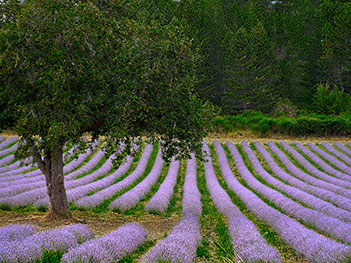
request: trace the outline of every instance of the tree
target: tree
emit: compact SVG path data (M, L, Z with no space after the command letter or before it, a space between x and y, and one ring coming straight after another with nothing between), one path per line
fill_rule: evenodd
M251 109L259 110L269 112L272 108L277 94L275 92L277 77L275 61L273 55L273 49L263 25L260 22L251 28L241 27L237 32L233 32L227 36L227 40L226 73L226 79L230 87L227 91L225 97L227 105L233 108Z
M192 151L201 153L202 140L207 131L211 110L192 92L197 79L195 74L197 55L191 47L191 40L184 34L181 22L174 18L168 23L153 19L147 22L129 15L125 8L134 8L132 1L128 1L128 5L123 6L123 1L104 1L102 7L89 1L57 0L31 0L19 5L14 5L12 0L1 3L7 13L3 17L0 33L0 45L1 63L0 83L8 101L16 110L16 130L21 140L16 156L23 158L32 155L45 176L51 205L50 217L71 218L64 186L62 148L67 144L78 144L82 150L86 149L95 138L103 135L106 141L105 148L108 154L115 153L122 143L126 146L117 161L121 161L126 154L133 154L131 144L142 137L160 141L165 160L177 154L178 158L187 158ZM92 140L87 143L82 140L84 134L91 134Z
M322 37L323 57L325 64L325 70L329 83L351 92L351 17L351 2L346 2L325 0L321 6L323 16L325 23L322 29L323 39Z

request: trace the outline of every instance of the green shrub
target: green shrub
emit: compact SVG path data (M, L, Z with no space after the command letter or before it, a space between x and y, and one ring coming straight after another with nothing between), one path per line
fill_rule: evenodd
M331 88L328 83L324 85L322 84L317 85L317 90L314 96L313 101L312 110L320 114L337 115L343 113L351 112L351 96L342 89L341 90L337 87Z

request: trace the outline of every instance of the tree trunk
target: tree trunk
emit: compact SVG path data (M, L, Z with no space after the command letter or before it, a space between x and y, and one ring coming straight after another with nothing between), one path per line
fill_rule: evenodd
M56 149L52 151L52 155L44 158L45 170L44 174L46 178L47 189L50 201L50 211L49 218L71 219L72 215L70 210L64 185L63 166L63 149Z

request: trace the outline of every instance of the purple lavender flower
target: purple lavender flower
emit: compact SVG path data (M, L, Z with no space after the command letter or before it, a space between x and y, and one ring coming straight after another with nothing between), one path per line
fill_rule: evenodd
M289 160L289 158L274 145L272 145L272 150L282 162L283 164L288 170L291 174L300 179L310 184L336 193L348 198L351 198L351 190L345 188L349 183L351 187L351 184L348 182L342 181L332 177L328 177L330 182L333 181L333 183L326 182L320 179L315 178L299 169ZM259 142L255 142L255 146L259 144Z
M0 262L23 262L29 263L36 262L42 258L44 252L47 251L54 252L59 251L64 253L77 246L79 242L83 242L90 239L94 236L91 230L89 230L86 226L78 224L79 225L69 225L58 229L47 231L26 237L20 241L8 242L0 242Z
M268 199L287 214L299 220L301 220L308 225L315 226L319 230L331 236L344 241L345 242L351 242L351 224L346 223L335 218L330 217L319 212L302 206L289 198L267 186L259 182L248 170L239 152L232 143L228 142L227 145L230 151L240 175L251 188L255 190L263 196Z
M306 228L296 221L282 214L265 203L247 188L240 184L233 174L227 160L224 151L222 154L218 154L218 159L222 172L224 178L227 184L229 189L235 193L252 213L261 220L269 224L280 236L286 243L290 245L299 253L303 254L306 258L312 262L326 262L330 263L337 262L346 262L351 260L351 248L348 246L324 237L311 230ZM250 173L244 166L240 166L241 172Z
M340 150L350 157L351 157L351 150L342 144L338 142L335 142L334 145Z
M345 181L349 181L347 183L348 185L351 181L351 177L335 169L321 159L306 148L301 145L300 146L304 148L303 152L315 163L328 173L330 173L328 174L324 173L316 168L299 153L293 148L291 146L284 142L281 143L281 144L285 150L291 154L308 172L323 180L332 182L337 178ZM343 186L344 185L343 181L339 181L339 185ZM328 175L331 174L332 176Z
M327 160L336 167L345 173L349 175L351 175L351 168L333 156L327 153L318 147L311 143L307 143L308 147L322 157Z
M257 262L261 261L276 262L282 262L278 252L265 241L260 235L255 225L244 216L236 206L232 203L230 198L224 189L219 184L213 167L209 149L206 143L203 144L203 152L207 153L207 162L203 163L205 170L206 183L212 199L214 202L219 212L226 216L229 222L228 227L232 241L234 250L237 256L246 262ZM226 156L224 150L218 142L214 142L214 143L223 175L226 180L227 176L232 176L231 169L226 161Z
M340 152L333 147L329 144L325 142L322 142L321 145L329 152L333 155L337 157L344 162L349 166L351 166L351 158L344 154Z
M8 242L13 241L19 241L27 237L35 234L37 229L33 226L29 225L21 225L15 224L13 225L9 225L5 227L1 227L0 230L0 241L4 241Z
M143 259L145 263L159 262L160 261L173 262L192 263L196 255L196 250L197 246L201 243L201 231L199 221L197 217L191 214L186 214L182 218L176 225L168 236L157 244L150 252L145 255Z
M254 169L259 176L265 181L276 188L297 200L303 203L316 210L324 213L330 216L346 221L351 221L351 213L337 207L328 202L322 200L312 195L300 190L296 188L283 183L279 180L276 179L271 175L264 169L254 153L249 146L247 142L242 142L241 144L245 153L246 153Z
M128 209L135 206L151 189L152 185L156 183L158 178L160 175L164 165L164 162L162 158L162 152L160 147L156 159L152 169L146 178L140 183L132 189L115 200L109 205L109 209L118 208L124 210Z
M180 160L176 160L173 157L169 167L168 173L164 181L160 186L160 187L156 193L145 207L146 211L158 211L162 213L165 212L169 204L170 200L171 197L174 191L174 187L177 181L178 172L180 164Z
M84 262L95 263L102 263L100 262L109 263L116 262L121 259L124 255L132 253L135 250L142 244L145 242L147 235L145 229L138 224L134 223L129 223L120 227L115 231L100 238L89 241L71 250L63 256L62 261L64 263L80 263Z
M11 144L17 141L18 141L19 138L17 137L11 137L11 138L0 143L0 150L4 149Z
M183 188L182 212L183 215L192 214L199 218L201 217L202 211L201 195L199 191L197 186L196 169L196 159L194 154L191 154L191 159L188 159L187 162L186 172L184 185Z
M129 176L125 178L121 181L106 188L90 196L84 197L76 201L76 205L79 207L91 208L96 206L102 202L106 199L111 197L116 193L127 187L139 178L143 173L145 169L152 152L153 146L150 144L146 144L144 151L136 168Z

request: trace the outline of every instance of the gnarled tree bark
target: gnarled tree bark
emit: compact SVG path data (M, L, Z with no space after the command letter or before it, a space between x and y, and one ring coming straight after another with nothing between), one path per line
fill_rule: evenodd
M39 168L43 173L45 175L48 195L50 200L50 209L48 217L52 219L56 218L63 219L71 219L72 217L68 202L65 188L64 183L63 164L63 147L52 150L44 156L44 159L42 159L40 154L36 148L32 147L32 151L34 159L37 163Z

